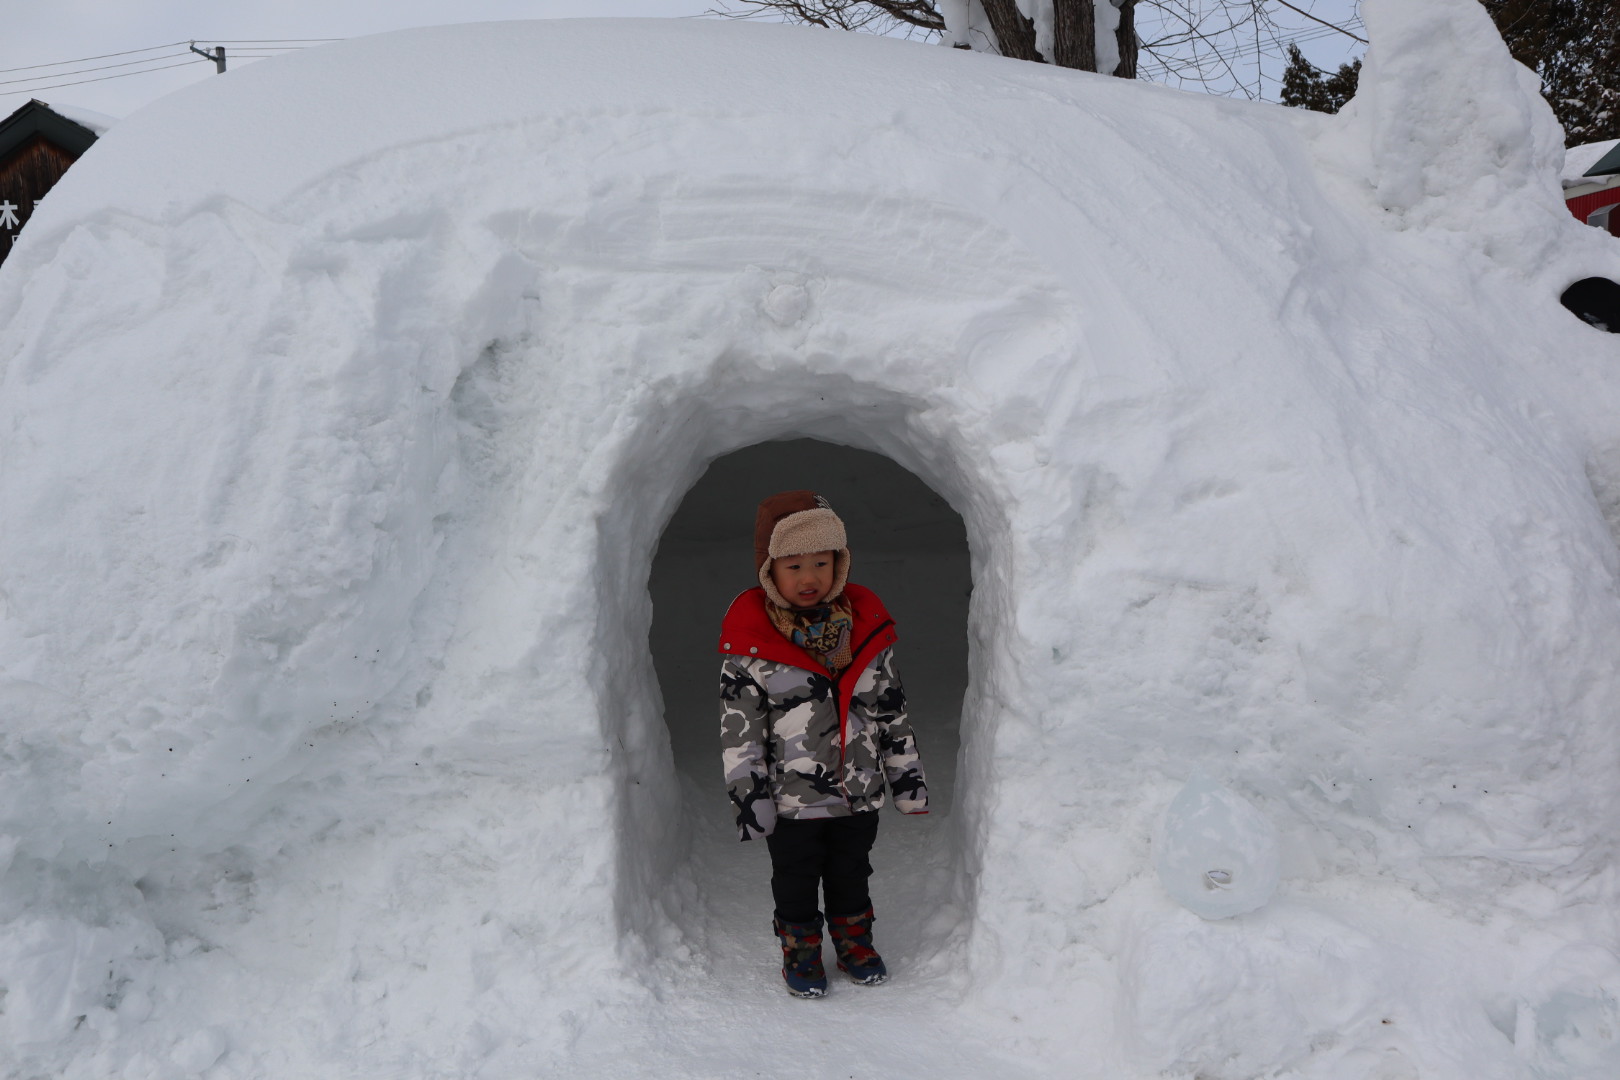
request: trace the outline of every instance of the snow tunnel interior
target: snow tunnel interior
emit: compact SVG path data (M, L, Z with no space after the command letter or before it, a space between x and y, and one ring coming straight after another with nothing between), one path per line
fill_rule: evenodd
M1560 303L1583 321L1597 329L1613 333L1620 333L1620 284L1610 279L1601 277L1586 277L1571 284L1560 296Z
M808 488L823 493L847 524L852 552L851 579L875 589L893 613L900 635L897 657L929 781L931 814L905 818L886 808L874 858L873 901L906 903L941 884L939 876L948 872L948 825L953 807L962 710L968 679L968 616L972 579L967 532L961 515L921 479L881 453L802 438L754 444L718 458L687 492L662 534L650 569L651 650L680 791L680 803L697 880L731 882L733 886L696 899L711 912L749 924L769 918L768 862L761 844L738 844L721 778L718 746L716 637L723 613L737 593L752 586L752 528L756 503L775 491ZM714 910L735 905L735 913Z

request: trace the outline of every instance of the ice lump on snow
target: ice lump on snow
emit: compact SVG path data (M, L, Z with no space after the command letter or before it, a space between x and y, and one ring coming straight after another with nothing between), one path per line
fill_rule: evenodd
M1155 848L1157 874L1168 893L1179 903L1206 919L1224 918L1256 910L1269 901L1279 881L1279 852L1277 834L1271 822L1249 802L1201 772L1194 774L1170 804Z

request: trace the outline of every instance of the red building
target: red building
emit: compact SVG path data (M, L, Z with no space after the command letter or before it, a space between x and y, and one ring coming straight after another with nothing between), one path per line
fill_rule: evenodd
M1566 204L1577 220L1606 229L1613 235L1620 236L1620 182L1620 139L1570 148L1566 153L1566 164L1562 179Z

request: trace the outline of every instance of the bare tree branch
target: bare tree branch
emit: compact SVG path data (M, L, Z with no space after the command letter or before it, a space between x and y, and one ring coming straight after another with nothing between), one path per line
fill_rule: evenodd
M1119 60L1111 74L1127 78L1140 77L1145 64L1152 77L1174 84L1197 86L1216 92L1259 96L1266 80L1278 78L1266 70L1284 65L1285 40L1302 41L1336 32L1359 42L1366 40L1349 29L1317 16L1304 7L1303 0L1243 0L1112 0L1120 17L1114 36ZM816 26L937 40L948 32L938 0L710 0L720 5L708 13L736 18L771 18ZM969 32L973 47L1015 58L1088 70L1096 70L1096 24L1093 0L1053 0L1052 56L1042 56L1036 47L1034 22L1019 9L1019 0L975 0L984 20ZM1274 17L1282 10L1318 25L1300 34L1298 21L1286 28ZM1512 0L1526 5L1540 0Z
M931 0L730 0L730 4L744 9L710 8L708 14L731 18L755 18L776 14L788 21L828 28L887 34L900 25L933 34L944 32L945 22Z
M930 31L942 32L947 28L944 19L931 0L867 0L875 7L880 9L896 20Z
M1367 39L1360 37L1343 27L1318 17L1310 12L1300 8L1286 0L1274 0L1279 4L1317 23L1350 37L1363 44L1368 44Z

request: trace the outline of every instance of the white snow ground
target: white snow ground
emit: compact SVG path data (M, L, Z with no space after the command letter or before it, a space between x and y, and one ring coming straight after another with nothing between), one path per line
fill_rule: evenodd
M1473 0L1366 0L1371 44L1358 100L1331 118L891 41L771 27L673 21L480 25L383 35L264 62L169 97L114 126L41 206L0 279L0 1077L996 1075L1340 1080L1610 1078L1620 1071L1615 857L1620 553L1620 344L1557 305L1569 281L1620 274L1615 242L1571 220L1559 200L1560 134ZM648 575L665 525L712 460L765 441L806 438L878 452L914 473L961 515L973 573L962 713L919 717L938 775L942 813L885 822L876 898L892 985L795 1003L775 985L760 850L730 841L717 780L672 732L713 723L709 705L654 678ZM1152 837L1177 791L1199 769L1256 807L1281 837L1281 886L1259 911L1209 922L1172 902L1153 871ZM901 660L919 695L962 674L923 648ZM689 554L688 566L744 565L746 533ZM930 558L916 558L900 590L928 622ZM739 580L690 613L700 642Z

